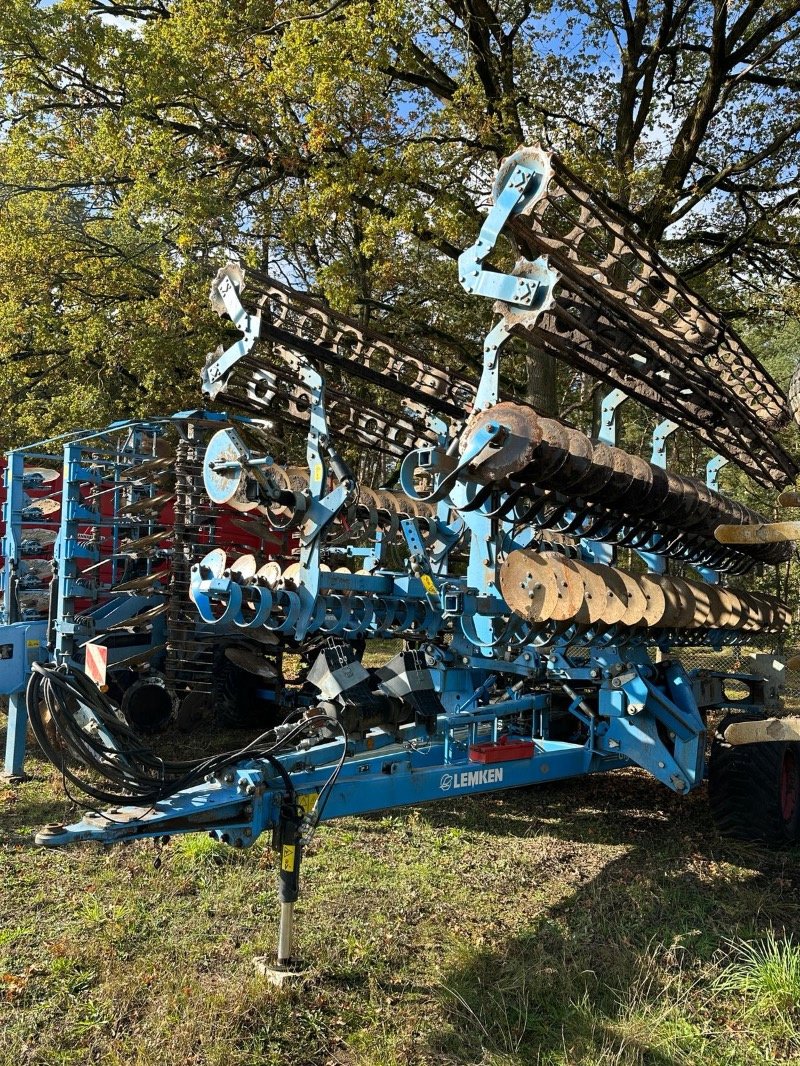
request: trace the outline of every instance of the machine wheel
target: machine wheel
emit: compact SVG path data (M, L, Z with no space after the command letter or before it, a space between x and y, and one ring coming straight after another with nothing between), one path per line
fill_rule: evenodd
M724 731L731 722L746 720L746 715L728 715L719 724L712 745L709 766L709 800L712 816L719 831L724 836L781 846L796 842L800 833L800 742L768 742L733 746L724 741Z

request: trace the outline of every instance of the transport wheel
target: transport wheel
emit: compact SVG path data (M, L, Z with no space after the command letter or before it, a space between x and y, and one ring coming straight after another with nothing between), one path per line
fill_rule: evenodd
M749 720L747 715L728 715L719 724L712 745L709 766L709 800L712 816L720 833L725 836L779 846L795 843L800 835L800 742L772 742L735 745L726 744L723 734L728 725L735 721Z

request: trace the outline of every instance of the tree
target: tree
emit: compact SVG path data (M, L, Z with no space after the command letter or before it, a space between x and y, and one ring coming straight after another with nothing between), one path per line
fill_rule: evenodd
M0 153L0 363L9 439L109 414L161 410L196 399L195 370L220 327L204 308L208 269L231 253L321 291L333 302L400 333L431 340L473 359L491 311L460 294L452 257L475 235L489 179L499 159L522 142L540 141L564 154L653 243L736 316L756 315L798 281L797 184L800 123L791 99L797 85L800 3L717 0L585 0L568 6L527 0L438 0L422 5L396 0L251 0L235 6L216 0L60 0L45 8L33 0L12 0L0 31L4 112ZM551 403L553 377L534 360L529 361Z

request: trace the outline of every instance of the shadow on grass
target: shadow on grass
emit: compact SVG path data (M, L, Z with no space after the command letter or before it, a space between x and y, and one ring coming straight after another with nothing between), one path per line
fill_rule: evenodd
M720 839L710 823L703 790L684 798L672 795L639 773L608 775L481 799L475 808L439 805L421 812L432 824L521 837L544 836L577 849L560 849L572 867L591 852L578 844L623 845L624 852L570 878L570 891L540 913L517 935L487 947L454 949L452 964L442 972L441 994L451 1025L431 1038L430 1053L454 1063L501 1062L506 1066L613 1063L628 1066L673 1066L690 1063L749 1063L762 1061L750 1045L734 1050L726 1024L709 1022L714 1013L709 977L734 936L755 940L775 929L782 939L800 936L800 867L797 850L780 853Z

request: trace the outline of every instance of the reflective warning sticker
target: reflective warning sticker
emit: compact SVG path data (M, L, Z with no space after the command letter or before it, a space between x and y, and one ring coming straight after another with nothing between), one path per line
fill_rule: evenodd
M436 586L430 575L426 574L422 574L421 579L423 586L428 593L433 594L437 592Z
M295 868L295 859L296 847L293 845L284 845L282 849L282 856L281 867L284 872L293 872Z

